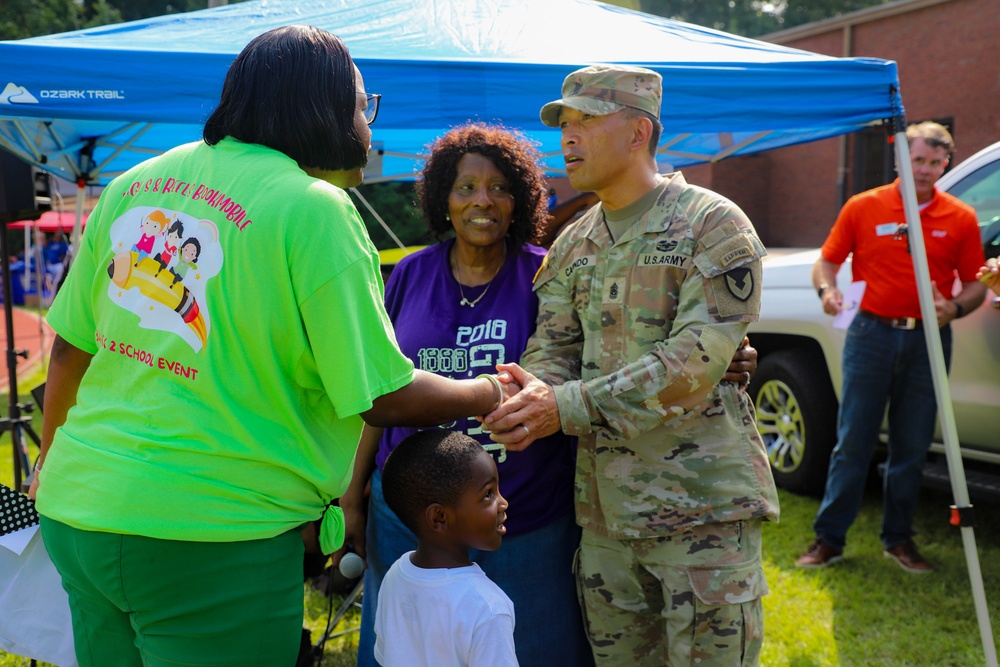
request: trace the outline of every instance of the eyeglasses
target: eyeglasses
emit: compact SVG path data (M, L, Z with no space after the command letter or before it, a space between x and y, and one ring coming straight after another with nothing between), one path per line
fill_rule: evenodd
M373 124L378 114L379 106L382 95L380 94L370 94L366 96L367 105L364 112L365 118L368 125Z

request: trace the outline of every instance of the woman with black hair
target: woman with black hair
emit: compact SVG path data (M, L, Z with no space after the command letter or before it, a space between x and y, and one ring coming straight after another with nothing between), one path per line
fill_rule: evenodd
M286 26L256 37L237 57L226 76L219 105L205 124L203 141L183 145L133 168L109 185L91 216L79 253L47 319L56 332L46 386L41 452L30 494L37 496L44 540L69 596L80 665L294 665L301 635L303 542L299 531L347 488L362 423L430 425L488 412L501 402L504 390L495 376L458 382L420 371L399 351L384 309L377 254L345 190L362 182L379 97L367 94L361 74L339 38L310 26ZM159 262L169 227L182 223L185 243L197 248L197 264L182 272L163 271ZM343 542L343 515L335 507L324 513L319 538L328 554ZM149 219L161 222L144 242L146 255L132 250Z

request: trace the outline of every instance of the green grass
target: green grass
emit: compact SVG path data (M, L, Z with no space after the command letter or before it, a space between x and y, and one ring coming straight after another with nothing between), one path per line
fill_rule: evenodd
M811 525L819 501L781 493L782 522L764 527L765 570L772 593L764 598L766 638L760 664L770 667L854 667L891 665L895 667L967 667L985 663L960 529L948 525L949 496L944 493L924 490L915 526L919 548L937 568L932 575L912 576L883 555L878 537L881 515L879 492L868 492L860 515L850 532L844 560L825 569L804 571L793 564L812 539ZM974 531L995 641L998 637L996 622L1000 622L1000 529L992 519L998 506L984 502L975 508L981 524Z
M330 638L325 642L321 667L352 667L356 665L356 658L358 633L352 630L360 626L360 596L355 605L348 607L348 611L331 631ZM328 598L311 586L306 586L305 610L305 626L311 630L313 644L319 642L323 635L332 612L335 617L345 598L338 595L333 595L333 606L331 611Z
M45 382L47 369L44 365L39 365L30 373L18 378L19 404L34 403L30 390ZM13 487L13 454L11 445L10 432L6 430L0 436L0 483ZM41 419L40 406L36 406L36 410L32 413L21 415L31 419L31 426L40 437L41 433ZM0 413L5 418L9 417L10 395L6 392L0 395ZM29 462L33 465L38 452L38 448L25 433L29 448ZM7 370L5 365L0 364L2 373L6 374ZM23 478L27 471L22 471Z
M931 575L913 576L883 556L878 536L881 514L878 490L868 491L859 518L851 530L844 560L824 570L803 571L793 564L812 539L811 526L819 501L781 492L782 522L764 525L765 570L771 591L764 599L766 629L761 664L768 667L973 667L985 664L960 530L948 524L949 495L925 489L915 525L918 545L937 570ZM993 520L1000 505L980 502L975 509L980 522L975 534L995 643L1000 622L1000 523ZM355 665L357 634L349 632L326 642L322 667L345 667ZM322 636L328 615L328 600L310 586L305 587L306 626L311 630L314 643ZM10 485L12 476L8 433L0 440L0 482ZM359 624L358 611L352 608L335 630L349 629ZM29 661L0 652L0 667L27 665ZM25 392L43 378L29 378L20 383ZM334 614L343 598L334 596ZM0 410L7 414L6 400Z

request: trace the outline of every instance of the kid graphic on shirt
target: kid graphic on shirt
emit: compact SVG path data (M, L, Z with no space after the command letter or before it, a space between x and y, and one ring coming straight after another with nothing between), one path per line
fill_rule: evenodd
M175 262L177 250L184 233L184 227L181 221L175 219L168 229L164 242L164 248L157 257L160 267L160 271L168 269Z
M206 287L220 272L223 262L222 248L219 242L219 230L211 220L195 218L182 212L156 207L138 207L121 215L112 225L110 233L111 246L117 250L108 263L108 297L116 304L138 316L141 328L173 332L182 337L196 352L205 349L211 326ZM142 238L135 244L134 221L137 215L142 221ZM190 271L196 260L197 271Z
M197 238L190 237L185 240L181 246L181 251L178 263L176 267L173 271L174 277L174 284L185 277L190 269L198 270L196 263L201 252L201 245Z
M137 267L138 261L152 254L157 235L161 235L169 223L169 220L163 212L159 210L154 210L140 222L141 238L133 245L132 250L138 253Z

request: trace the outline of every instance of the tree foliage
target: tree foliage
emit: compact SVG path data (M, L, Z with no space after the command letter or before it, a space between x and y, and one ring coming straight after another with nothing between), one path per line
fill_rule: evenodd
M122 17L118 10L105 0L97 0L82 4L72 0L0 0L0 40L10 40L57 33L120 22Z
M415 203L416 199L414 181L406 182L387 182L360 186L358 190L377 212L393 233L405 246L418 245L426 245L434 242ZM352 198L361 214L373 242L378 249L396 248L397 244L360 200L352 192Z
M890 0L631 0L611 1L616 4L640 10L644 12L749 37L756 37L806 23L830 18L871 6L885 3Z
M207 8L209 0L107 0L120 13L122 21L130 21L170 14L189 12ZM95 0L84 0L85 5L93 4ZM242 0L229 0L232 5ZM101 3L105 0L97 0Z
M780 17L771 9L771 3L747 0L640 0L639 7L644 12L745 36L765 34L779 29Z
M0 40L19 39L154 17L163 15L207 9L209 0L0 0ZM231 5L245 0L227 0Z
M787 0L783 15L783 23L782 28L786 29L807 23L818 21L889 2L891 0Z

